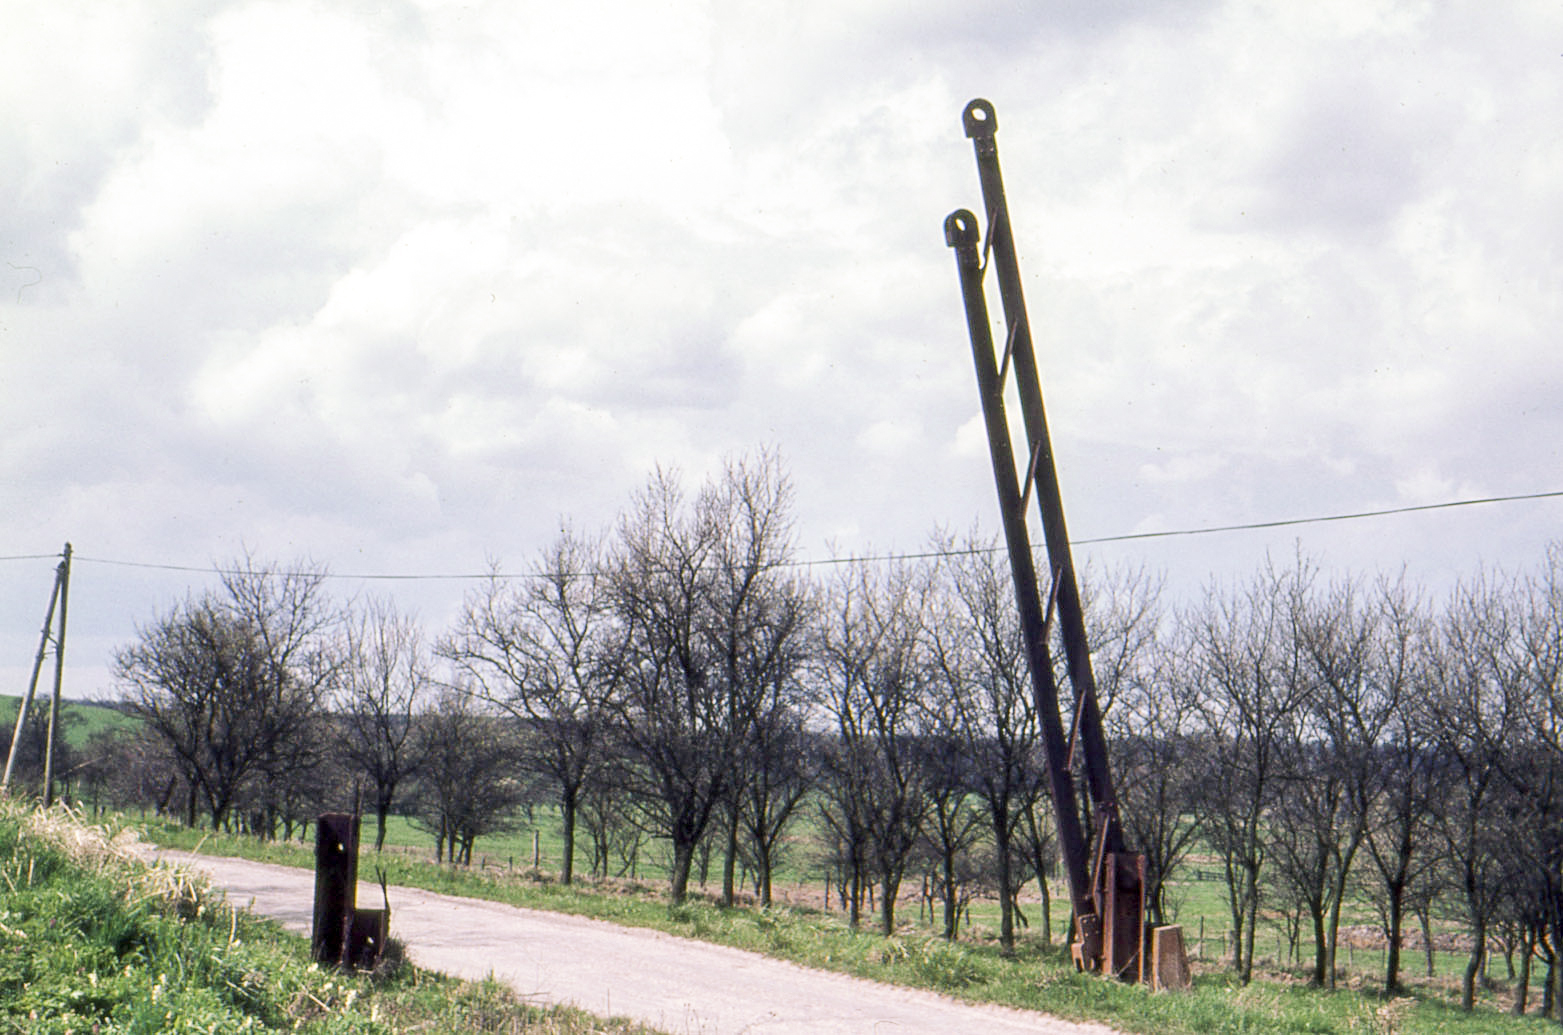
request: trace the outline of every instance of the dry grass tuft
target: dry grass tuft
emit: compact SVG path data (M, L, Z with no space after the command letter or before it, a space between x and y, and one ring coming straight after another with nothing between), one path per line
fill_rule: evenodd
M96 870L112 864L128 864L136 860L134 847L139 840L138 833L129 829L112 831L107 827L89 823L81 812L66 805L55 805L48 809L37 807L30 810L22 821L23 836L54 845L76 864Z
M228 909L211 890L205 878L171 864L147 862L137 830L91 823L81 811L61 803L48 809L33 807L23 816L21 826L23 838L32 842L52 845L75 864L96 873L113 870L127 883L127 899L138 902L149 900L158 901L186 920Z

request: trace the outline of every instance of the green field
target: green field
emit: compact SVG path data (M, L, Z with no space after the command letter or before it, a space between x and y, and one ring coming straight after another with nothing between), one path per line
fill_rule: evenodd
M63 700L61 710L61 733L67 746L78 749L82 748L96 735L102 732L135 728L138 720L125 712L105 704L73 700ZM0 694L0 744L9 744L23 698L18 695ZM29 710L30 715L46 716L50 703L49 695L40 688Z
M1168 885L1169 921L1183 925L1188 948L1197 965L1215 974L1222 971L1230 959L1230 920L1223 883L1216 878L1216 862L1195 859ZM550 877L556 875L562 858L561 824L555 807L535 806L529 822L511 833L480 838L474 851L472 870L498 877ZM799 841L777 875L777 894L791 905L826 909L824 878L806 842L816 834L809 815L799 822ZM1262 913L1256 940L1256 966L1279 981L1305 981L1311 969L1313 945L1305 930L1294 953L1285 938L1280 918ZM1465 951L1435 951L1435 978L1427 979L1425 954L1420 947L1402 949L1402 980L1443 996L1452 995L1469 956ZM1021 906L1030 926L1020 930L1031 942L1061 944L1068 934L1068 891L1061 881L1052 882L1051 940L1042 937L1040 901L1034 880L1022 892ZM1342 936L1337 963L1347 985L1366 987L1382 981L1387 952ZM411 859L434 860L434 838L402 816L391 816L387 826L387 850ZM658 891L666 880L665 849L655 841L646 843L635 871L616 876L624 861L616 859L610 870L614 884L633 883ZM943 930L937 907L924 912L917 893L919 877L909 873L898 910L901 927L922 936ZM1000 910L996 899L976 899L964 916L959 938L981 944L997 943ZM1504 962L1500 955L1489 962L1489 997L1497 1002L1510 994ZM1364 902L1354 902L1346 910L1341 923L1377 928L1377 919ZM720 889L720 858L713 856L705 886L692 876L691 887L713 897ZM578 831L576 873L589 885L590 846ZM1532 975L1532 1004L1540 1004L1543 968L1538 965ZM1436 934L1460 933L1459 924L1447 919L1435 927ZM373 844L373 817L364 818L364 843ZM1408 917L1407 936L1413 931Z

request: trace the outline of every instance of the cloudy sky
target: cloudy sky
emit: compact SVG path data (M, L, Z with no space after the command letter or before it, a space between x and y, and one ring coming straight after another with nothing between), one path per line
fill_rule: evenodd
M980 200L960 110L974 96L992 99L1072 535L1090 539L1563 490L1563 291L1562 8L1551 0L1507 3L900 0L457 1L453 0L53 0L8 10L0 69L0 667L8 693L24 686L61 544L75 544L67 693L104 693L111 651L172 601L211 582L197 570L239 556L329 565L340 593L387 592L437 630L472 584L454 579L370 583L351 576L523 570L563 517L604 526L659 462L698 480L724 457L773 445L793 472L801 557L917 551L933 526L997 525L945 215ZM1164 571L1176 596L1302 549L1335 571L1401 568L1433 587L1482 565L1530 566L1563 530L1563 500L1545 499L1259 531L1081 545L1081 561Z

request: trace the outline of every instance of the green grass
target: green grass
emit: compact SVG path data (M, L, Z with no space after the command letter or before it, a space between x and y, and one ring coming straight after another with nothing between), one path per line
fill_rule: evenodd
M167 867L148 867L131 858L121 842L66 810L27 810L13 802L0 801L0 1033L51 1035L176 1032L302 1032L317 1035L391 1035L396 1032L436 1031L460 1034L534 1032L543 1035L655 1035L654 1030L626 1022L599 1020L575 1010L538 1008L518 1002L512 991L494 982L462 983L401 965L370 975L349 975L310 963L304 940L227 907L187 877Z
M1228 940L1231 922L1217 860L1202 858L1184 865L1169 887L1170 922L1183 924L1191 954L1217 967L1229 958ZM531 871L535 833L540 874L557 873L562 861L562 827L556 807L535 805L529 821L517 830L479 839L473 865L480 870ZM823 902L823 877L818 871L810 840L819 837L815 814L805 808L794 825L793 847L785 856L775 878L778 887L811 885L808 898L813 903ZM1296 961L1281 940L1281 924L1262 915L1255 955L1285 977L1306 976L1312 957L1312 942L1305 930ZM435 840L404 817L393 815L388 820L387 846L433 860ZM1386 954L1383 949L1355 948L1342 943L1337 965L1350 973L1349 981L1382 978ZM961 938L996 939L1000 909L996 899L973 900L963 921ZM643 847L634 880L654 887L666 881L665 853L656 842ZM1466 952L1435 952L1435 969L1440 978L1457 979L1466 965ZM1067 887L1053 886L1053 938L1067 936L1068 912ZM1405 982L1421 980L1426 962L1419 948L1402 951L1402 972ZM1041 910L1033 882L1031 895L1022 907L1031 926L1030 934L1040 939ZM1377 926L1377 919L1364 903L1353 903L1342 923ZM909 875L900 912L904 919L916 919L915 875ZM591 860L585 833L577 833L576 872L584 875ZM923 922L928 931L939 930L943 918L937 903ZM720 860L712 858L711 883L720 882ZM373 841L373 819L365 818L364 839ZM1533 976L1533 989L1539 1001L1539 973ZM1455 924L1444 926L1439 933L1462 930ZM617 873L623 861L616 858L610 872Z
M473 865L480 869L532 869L558 874L562 866L563 852L562 822L557 806L538 803L513 830L478 838L473 855ZM823 840L811 810L804 810L795 822L772 878L778 886L822 882L813 846ZM608 875L654 884L668 880L668 852L664 842L647 839L640 847L633 866L616 853L609 861ZM405 851L421 852L432 860L435 849L434 836L401 815L390 815L387 824L386 846ZM589 876L593 849L583 823L578 825L575 840L575 873ZM362 837L366 844L373 845L376 825L373 815L364 817ZM720 881L721 858L714 852L709 862L709 881ZM534 843L537 851L537 863L534 867ZM691 878L698 883L698 871Z
M1429 1033L1433 1035L1496 1035L1554 1030L1538 1018L1512 1018L1489 1002L1473 1015L1457 1010L1453 985L1423 985L1404 997L1386 1003L1371 982L1355 979L1332 993L1305 988L1295 975L1276 967L1249 987L1239 987L1218 961L1196 968L1195 988L1186 994L1161 993L1074 973L1060 944L1045 948L1036 937L1024 937L1016 958L1004 959L990 934L978 926L968 939L950 945L909 924L892 939L848 930L838 915L805 908L724 910L699 895L678 908L667 905L658 882L579 883L571 888L522 869L436 866L406 852L364 852L359 872L367 877L383 866L391 883L598 918L751 950L814 967L947 993L956 997L1042 1011L1070 1019L1099 1021L1130 1033L1342 1033ZM296 844L284 846L160 825L148 830L148 839L174 847L195 847L212 854L239 854L302 867L313 865L312 848Z

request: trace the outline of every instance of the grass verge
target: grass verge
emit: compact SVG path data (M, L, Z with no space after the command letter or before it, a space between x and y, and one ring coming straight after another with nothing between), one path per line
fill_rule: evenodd
M929 989L967 1000L1038 1010L1067 1019L1097 1021L1126 1032L1215 1035L1358 1035L1506 1035L1556 1029L1538 1018L1516 1018L1491 1008L1466 1015L1456 1007L1451 990L1424 989L1387 1001L1368 985L1328 992L1310 989L1283 974L1242 987L1220 968L1197 973L1194 990L1181 994L1161 993L1075 973L1061 945L1048 947L1027 939L1014 958L1004 958L994 943L945 941L907 931L887 940L872 933L850 931L836 915L807 909L723 909L699 897L670 908L658 887L623 883L563 886L548 878L505 870L461 869L369 850L360 859L360 876L371 880L380 866L391 883L527 907L583 915L750 950L810 966L906 986ZM158 824L148 828L147 839L166 846L307 867L313 866L313 850L297 844L282 845Z
M494 982L460 982L405 966L386 967L376 974L348 975L310 963L305 941L269 923L228 908L200 883L168 867L147 867L130 855L126 836L86 824L65 808L44 812L0 799L0 1032L42 1035L301 1032L313 1035L390 1035L397 1032L436 1031L467 1035L526 1032L538 1035L656 1035L655 1030L626 1022L601 1020L573 1010L540 1008L518 1002L510 990Z

